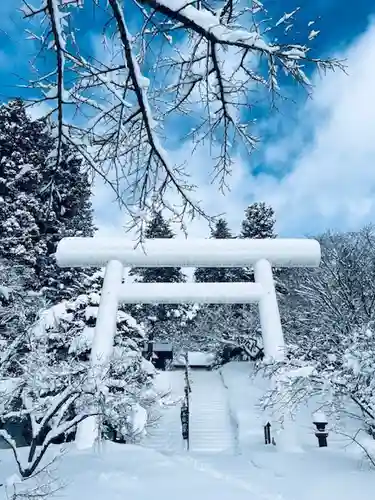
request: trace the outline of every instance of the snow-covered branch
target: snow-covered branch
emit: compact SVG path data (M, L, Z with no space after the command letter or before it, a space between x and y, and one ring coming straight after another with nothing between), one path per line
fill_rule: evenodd
M308 76L315 68L326 70L342 67L338 60L324 60L314 57L311 47L312 37L307 33L299 42L279 44L276 31L288 22L288 34L300 9L296 9L275 23L257 1L246 7L239 0L192 2L185 0L134 0L125 4L119 0L108 0L102 25L95 26L95 31L103 33L101 41L104 49L93 48L90 54L75 34L78 28L75 7L86 9L88 14L97 4L91 0L84 2L53 0L43 0L34 9L28 5L24 12L27 19L41 18L41 26L30 35L41 44L41 52L53 51L56 65L29 83L41 96L39 100L48 106L46 114L57 123L55 128L57 144L53 160L59 162L62 144L66 142L76 146L90 168L109 183L121 205L136 219L140 212L162 206L171 210L178 219L188 213L206 215L190 192L194 187L187 180L188 166L175 163L166 150L169 123L189 117L189 129L176 141L187 140L192 152L204 141L210 141L216 154L213 173L224 190L231 168L233 156L239 145L250 153L258 140L257 128L251 117L254 106L271 97L271 107L281 93L282 73L309 90L311 86ZM170 206L168 199L171 192L177 193L182 203L178 209ZM138 28L132 35L127 25L134 16L140 19Z
M373 284L375 279L374 258L375 239L373 227L367 227L357 233L335 234L329 233L321 236L322 252L322 261L320 269L292 271L284 276L287 293L280 299L281 311L284 322L286 341L288 346L287 363L266 368L275 382L274 388L264 401L264 406L282 408L291 412L318 394L336 414L355 417L370 435L375 435L375 385L373 381L375 349L374 321L375 317L374 302L375 296Z
M83 379L77 381L69 385L61 392L55 394L46 392L45 385L47 381L42 378L38 381L30 378L26 370L24 374L24 383L20 393L11 390L1 396L6 396L5 404L2 404L3 410L0 414L2 425L15 417L19 419L20 425L24 425L28 418L31 425L31 433L27 463L23 463L14 440L10 434L4 429L0 430L0 437L5 440L13 451L20 474L23 478L32 476L38 468L49 446L58 438L75 428L80 422L91 415L97 414L97 409L94 413L88 409L74 416L75 403L79 398L90 394ZM18 405L20 409L16 412L7 410Z

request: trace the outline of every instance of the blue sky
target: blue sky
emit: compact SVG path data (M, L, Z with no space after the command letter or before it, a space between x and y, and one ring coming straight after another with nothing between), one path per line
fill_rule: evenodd
M310 100L291 88L284 89L298 101L284 105L281 114L259 116L263 140L258 151L252 158L237 158L231 181L231 191L223 198L201 173L200 166L212 163L208 150L200 149L192 159L187 143L172 151L172 158L179 162L188 159L197 173L196 181L201 185L197 197L203 200L207 210L212 213L225 212L234 231L238 230L243 211L253 200L263 200L272 204L276 211L279 232L283 235L313 234L328 229L354 229L375 220L375 169L373 165L375 154L375 98L372 90L375 80L375 25L372 17L375 13L375 6L372 0L343 1L335 0L271 0L265 3L275 20L300 5L301 10L296 17L295 32L306 33L308 21L316 20L314 27L322 32L312 43L317 55L338 55L347 59L348 75L332 73L323 79L313 74L315 86L314 100ZM30 60L35 48L32 42L25 40L24 29L28 26L16 10L19 0L0 0L0 97L2 101L23 93L15 85L25 82L30 75ZM95 191L95 205L98 220L103 232L114 231L122 226L123 218L114 205L108 209L111 194L100 184ZM87 38L87 50L91 49L95 35L92 9L87 9L79 18L81 33ZM191 225L191 233L202 235L208 233L204 221L197 221ZM135 30L136 20L131 19L130 27Z

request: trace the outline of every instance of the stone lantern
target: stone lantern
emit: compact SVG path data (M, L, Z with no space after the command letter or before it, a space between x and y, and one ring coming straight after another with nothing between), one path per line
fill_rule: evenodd
M318 439L319 447L327 447L327 438L329 433L326 429L326 427L328 423L327 419L324 413L322 412L316 412L313 417L313 423L316 427L315 435Z

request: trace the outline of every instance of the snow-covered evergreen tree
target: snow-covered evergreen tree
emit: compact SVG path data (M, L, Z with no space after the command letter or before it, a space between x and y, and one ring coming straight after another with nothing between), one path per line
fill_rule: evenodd
M173 283L185 281L186 277L182 273L181 268L175 267L156 267L154 268L134 268L130 270L129 274L135 276L135 281L140 282L149 283L166 282ZM163 217L162 212L155 212L148 223L145 232L145 238L156 239L154 238L170 239L175 237L175 235L167 222Z
M194 275L194 280L197 282L230 282L241 281L242 273L241 269L231 268L196 268ZM229 228L226 220L222 218L217 220L214 228L212 228L210 238L217 239L230 239L234 238Z
M272 238L276 237L274 230L275 221L273 208L267 205L263 202L256 202L248 206L248 207L245 211L245 216L242 222L242 226L239 238L259 239ZM252 269L244 269L243 281L254 281L254 274Z
M90 198L90 189L89 178L83 169L81 160L65 146L63 152L58 169L53 159L54 153L54 141L47 129L45 121L40 120L34 121L28 116L23 102L18 99L0 106L0 257L8 259L14 264L24 266L29 279L25 285L28 289L37 290L43 288L45 296L51 300L69 296L72 288L79 285L82 273L80 270L62 270L57 267L53 257L58 241L64 236L88 236L93 234L93 219Z
M263 202L255 202L248 207L245 211L245 217L242 223L242 227L240 235L241 238L260 239L277 237L274 231L275 220L273 208L267 205Z
M151 305L144 305L140 304L131 308L132 313L139 321L143 323L150 337L156 340L171 340L175 337L174 332L180 321L181 313L185 308L183 306L159 304ZM160 282L173 283L183 282L187 279L179 267L156 267L154 268L134 268L130 270L129 274L135 277L135 282L152 283L162 283ZM148 223L145 232L145 237L150 239L159 238L165 238L169 239L175 236L168 223L163 217L162 212L155 212Z

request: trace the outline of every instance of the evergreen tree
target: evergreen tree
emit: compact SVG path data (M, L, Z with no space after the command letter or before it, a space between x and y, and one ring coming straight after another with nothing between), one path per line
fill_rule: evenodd
M274 229L275 221L273 208L267 205L263 202L257 202L250 205L245 212L245 217L242 223L242 227L240 235L241 238L261 239L270 238L275 238L276 236Z
M135 281L139 282L150 283L166 282L171 283L184 282L186 279L180 268L172 267L157 267L153 268L134 268L130 270L130 275L136 276ZM145 231L145 237L150 239L163 238L170 239L175 236L169 225L160 212L155 212L152 218L149 222Z
M222 218L221 218L217 220L215 227L211 232L211 236L212 238L221 239L228 239L233 238L232 234L228 226L228 224L226 220Z
M273 207L267 205L263 202L257 202L250 205L245 212L245 218L242 223L241 238L252 238L257 239L276 238L277 236L274 230L275 220ZM288 293L286 282L287 282L290 269L282 268L273 268L273 274L277 293L284 295ZM244 281L254 281L254 274L252 269L245 269L243 275Z
M54 141L43 120L32 121L27 114L23 102L18 99L0 106L0 258L6 259L14 264L24 266L29 279L25 286L35 291L43 288L46 298L52 301L69 296L72 288L79 285L82 275L82 270L64 270L57 267L53 256L60 239L66 236L92 236L94 229L90 198L91 194L89 180L82 167L81 160L67 148L63 149L62 160L57 170L51 159L54 153Z
M216 267L214 268L196 268L194 275L194 280L197 282L231 282L240 281L242 274L241 269L231 268L220 268ZM230 239L234 238L229 228L226 219L221 218L216 221L215 227L211 231L210 238L217 239Z
M150 339L162 341L174 341L176 329L178 330L183 306L165 304L145 305L139 304L130 309L135 318L144 324ZM156 267L154 268L132 268L129 274L135 276L135 282L152 283L162 283L160 282L173 283L183 282L187 279L179 267ZM163 217L161 212L155 212L149 222L145 231L145 237L150 239L159 238L165 238L170 239L175 236L168 223Z
M240 235L240 238L258 239L275 238L274 225L275 224L274 211L272 207L268 206L263 202L256 202L248 206L248 207L245 211L245 217L242 223L242 227ZM254 282L254 274L252 269L243 269L243 280Z

